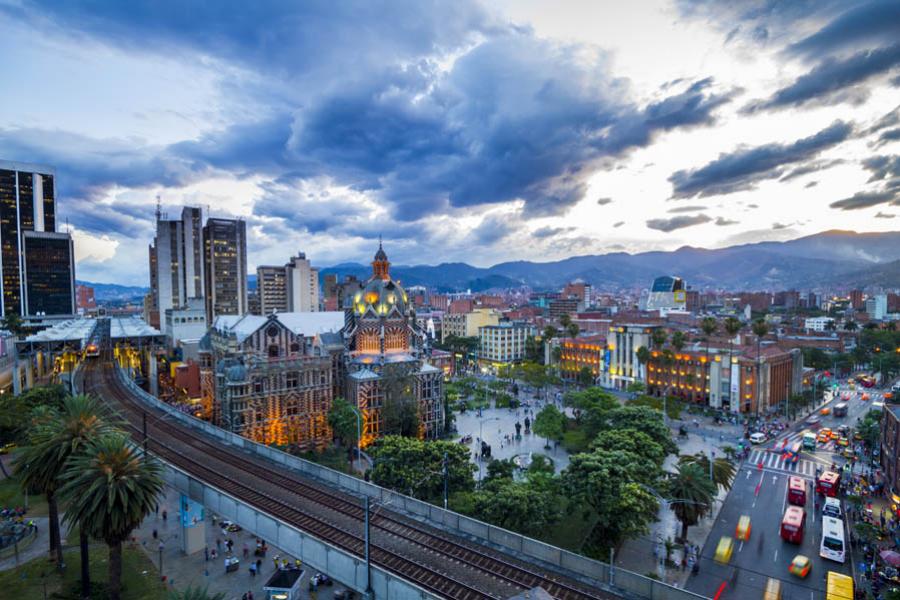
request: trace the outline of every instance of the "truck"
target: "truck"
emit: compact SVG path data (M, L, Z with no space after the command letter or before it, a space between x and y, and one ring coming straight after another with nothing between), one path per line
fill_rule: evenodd
M812 450L816 450L816 434L810 431L803 432L802 440L804 449Z

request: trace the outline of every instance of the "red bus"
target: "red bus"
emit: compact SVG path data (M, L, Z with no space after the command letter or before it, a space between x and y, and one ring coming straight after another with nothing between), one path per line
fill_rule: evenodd
M788 480L787 492L788 496L788 501L790 504L803 507L806 502L806 486L803 479L792 475Z
M832 471L825 471L816 478L816 493L823 494L830 497L836 497L838 493L840 481L840 475Z
M792 543L798 544L802 543L805 518L805 510L796 506L789 506L786 510L781 524L780 533L781 537L785 540Z

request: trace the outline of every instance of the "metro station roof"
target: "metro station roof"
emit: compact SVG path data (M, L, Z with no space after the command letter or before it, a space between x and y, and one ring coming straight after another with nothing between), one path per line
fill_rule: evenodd
M97 323L97 319L88 319L80 318L63 321L49 328L28 336L24 341L31 343L43 343L66 342L75 347L80 348L87 344L88 341L93 333Z
M134 317L111 317L110 328L110 337L113 339L128 338L151 337L162 335L160 331L154 328L141 318L133 316Z

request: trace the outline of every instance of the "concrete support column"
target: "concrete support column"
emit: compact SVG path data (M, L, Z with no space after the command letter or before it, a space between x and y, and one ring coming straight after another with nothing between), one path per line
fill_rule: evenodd
M17 363L13 369L13 394L17 396L24 391L21 384L22 380L22 367L20 363Z
M149 357L148 364L149 391L152 396L158 397L158 373L157 360L155 354L151 353Z

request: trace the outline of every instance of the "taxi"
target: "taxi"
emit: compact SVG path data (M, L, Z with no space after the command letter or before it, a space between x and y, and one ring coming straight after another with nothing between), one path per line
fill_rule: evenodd
M735 533L735 538L739 540L745 541L749 540L751 532L751 518L747 515L742 515L739 519Z
M801 578L806 578L811 569L811 561L807 556L801 555L796 555L791 562L788 569L790 573Z
M862 441L864 439L863 438L860 432L854 432L853 437L854 440L858 441Z
M763 600L781 600L782 597L781 592L781 584L780 580L773 578L768 578L763 595Z
M863 393L860 397L861 400L863 401L867 401L870 399L870 395L867 393Z
M732 538L728 536L722 536L719 541L715 551L714 560L721 564L728 564L732 556L734 544Z
M820 410L820 414L824 416L830 415L831 411L830 407L825 407Z
M856 460L855 455L855 451L854 453L853 449L848 446L842 449L841 454L844 457L848 459L855 460Z
M841 436L839 432L835 431L830 431L829 435L831 440L838 440Z
M817 438L818 443L825 443L831 440L831 430L828 428L824 428L819 431Z
M849 446L849 441L847 437L842 436L837 439L836 443L840 446L846 447Z

